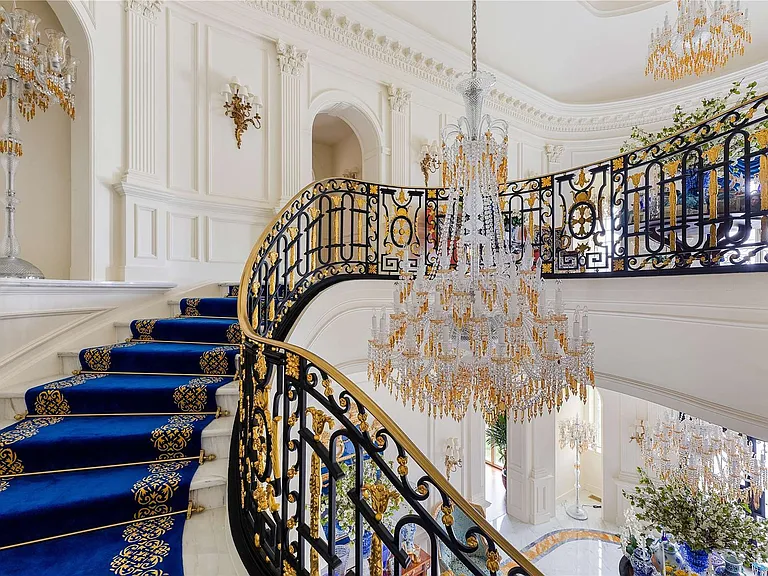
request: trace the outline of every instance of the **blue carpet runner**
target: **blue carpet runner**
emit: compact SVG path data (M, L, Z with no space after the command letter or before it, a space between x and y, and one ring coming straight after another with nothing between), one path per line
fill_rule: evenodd
M201 431L219 414L215 398L217 388L232 381L241 333L236 320L236 297L183 299L178 318L134 320L131 324L132 339L120 344L86 348L79 353L81 373L32 388L25 395L28 417L0 431L0 576L115 576L183 576L181 540L189 506L190 483L201 462Z

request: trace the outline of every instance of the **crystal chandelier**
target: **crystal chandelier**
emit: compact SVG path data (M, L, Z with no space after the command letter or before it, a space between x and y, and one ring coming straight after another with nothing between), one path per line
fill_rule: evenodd
M465 102L466 116L443 131L443 170L448 196L447 209L439 228L438 263L427 273L423 255L414 272L404 251L399 280L394 286L394 313L374 315L369 343L369 376L377 387L384 385L404 402L434 417L450 416L459 421L471 406L483 412L489 421L510 410L515 420L526 415L529 419L559 406L573 393L586 402L586 385L594 385L593 345L590 341L586 309L577 309L570 332L558 284L553 305L547 304L545 282L541 275L541 262L533 259L530 244L526 242L520 266L504 241L504 227L499 200L499 183L506 182L507 158L507 124L482 114L483 99L495 82L493 75L476 70L476 1L472 2L472 72L462 75L457 87Z
M744 435L698 419L669 410L656 422L655 427L644 435L640 443L641 450L646 467L663 481L674 478L684 481L694 491L702 490L745 501L752 499L756 504L768 485L768 470L765 451L758 459L755 453L753 442Z
M645 74L652 74L655 80L662 79L677 80L693 74L698 75L710 73L725 65L731 56L744 54L745 45L751 42L749 27L748 9L742 10L739 2L717 0L712 4L704 0L678 0L678 16L675 25L671 26L666 15L663 27L651 33L649 52Z
M0 252L0 277L42 278L43 274L36 266L20 258L20 249L15 230L15 212L18 201L14 187L15 175L22 152L22 145L17 113L30 122L38 109L45 111L53 98L73 120L75 115L73 86L76 78L77 60L71 57L68 37L58 30L45 29L48 45L41 44L38 28L40 17L26 10L16 8L14 3L13 9L9 11L0 6L0 98L7 96L7 116L3 122L0 138L0 160L6 173L5 234Z

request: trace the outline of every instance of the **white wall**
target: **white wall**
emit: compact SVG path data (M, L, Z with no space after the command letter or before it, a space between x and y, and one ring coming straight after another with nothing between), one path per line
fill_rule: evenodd
M358 140L354 134L351 134L345 138L334 146L333 156L334 162L334 175L342 175L351 171L356 171L359 179L361 175L362 159L362 154Z
M320 180L328 178L332 176L334 172L333 161L333 146L314 141L312 145L312 157L313 179Z

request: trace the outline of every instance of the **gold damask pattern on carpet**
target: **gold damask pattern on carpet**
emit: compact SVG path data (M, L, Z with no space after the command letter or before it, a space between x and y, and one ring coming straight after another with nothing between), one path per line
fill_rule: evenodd
M197 307L199 305L201 298L190 298L186 300L184 314L187 316L200 316L200 313Z
M226 334L228 342L232 344L239 344L241 340L242 335L241 330L239 323L232 323L228 328Z
M139 335L138 340L152 340L152 333L154 329L157 319L144 319L142 320L137 320L134 325L136 330Z
M70 414L71 410L70 405L60 390L44 390L39 393L35 400L34 406L37 414L58 415Z
M226 353L231 350L237 349L236 347L228 346L220 346L204 352L200 359L200 368L204 374L227 374L229 369L228 360Z
M24 472L24 466L21 460L15 452L7 446L19 441L36 435L41 428L61 422L64 418L35 418L21 421L14 426L0 433L0 474L4 475L11 474L20 474ZM10 485L11 478L2 478L0 481L0 492L6 490Z
M47 390L60 389L64 389L78 386L91 380L103 378L107 376L107 374L80 374L58 381L46 383L43 388Z
M119 576L170 576L161 569L156 568L168 555L171 549L169 544L161 539L164 534L173 528L175 520L172 516L142 521L127 526L123 532L123 538L128 544L111 560L110 571Z
M154 447L160 453L158 457L159 460L178 458L186 456L184 452L188 444L194 433L194 423L204 419L205 415L193 414L187 415L174 415L169 418L168 423L154 430L151 435L151 439Z
M207 386L224 381L222 377L199 377L191 380L187 383L181 385L174 390L173 399L178 408L183 412L201 412L205 410L208 398L207 393Z
M149 474L134 484L132 491L135 501L140 507L134 516L136 519L140 519L172 512L170 501L181 482L181 475L178 471L189 465L189 461L182 461L178 462L165 462L148 465Z
M116 344L100 347L87 349L83 355L83 360L86 364L86 368L98 372L104 372L110 369L111 363L111 351L114 349L130 347L137 345L135 342L127 342L125 343Z

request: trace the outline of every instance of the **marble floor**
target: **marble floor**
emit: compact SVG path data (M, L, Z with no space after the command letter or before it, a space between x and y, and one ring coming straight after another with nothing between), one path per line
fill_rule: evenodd
M535 525L520 522L506 515L504 505L504 490L501 480L501 472L491 467L487 467L486 484L486 498L490 503L485 515L493 525L512 545L526 553L545 576L617 576L619 563L622 553L618 540L614 535L618 534L618 527L602 520L600 509L585 507L590 517L585 521L574 520L565 513L565 502L557 502L555 518L546 523ZM588 498L588 494L582 493L582 502L591 505L600 503Z

